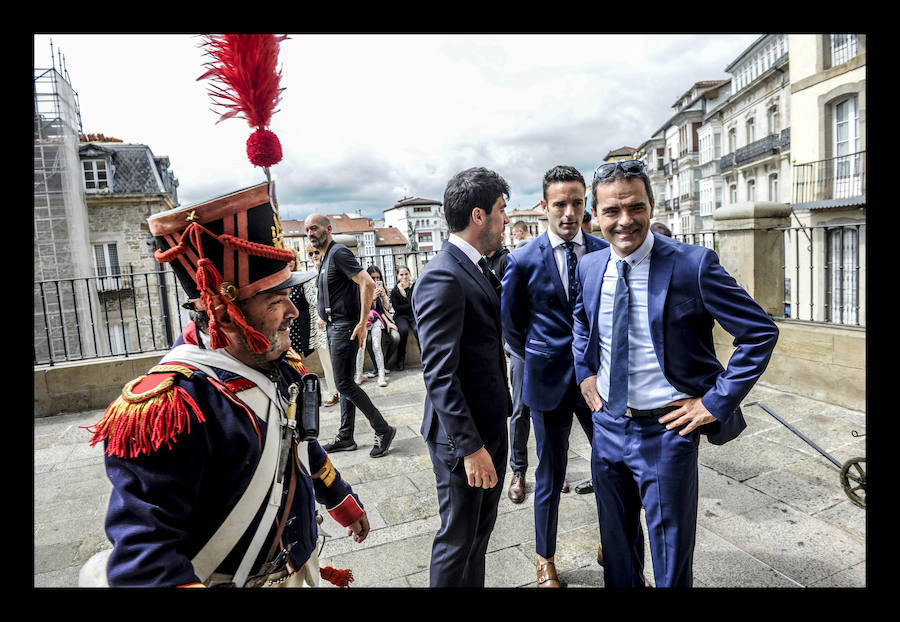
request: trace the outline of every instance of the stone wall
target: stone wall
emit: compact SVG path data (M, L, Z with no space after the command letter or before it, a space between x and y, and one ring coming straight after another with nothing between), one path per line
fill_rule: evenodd
M866 331L862 328L837 325L819 324L788 320L775 320L780 332L778 342L770 362L759 383L783 391L800 395L857 411L866 412ZM724 366L734 351L731 336L716 324L714 336L717 355Z
M43 417L66 413L81 412L94 409L105 409L119 394L126 383L142 375L167 352L162 350L128 357L113 357L88 361L72 362L34 368L34 417ZM407 344L406 368L419 366L421 359L418 347L414 337L410 335ZM316 352L305 360L308 370L322 377L323 371ZM367 353L365 370L373 367Z
M164 355L164 350L150 353L126 357L117 357L98 359L91 361L70 362L47 366L34 367L34 414L35 418L65 413L80 412L93 409L104 409L120 393L123 386L131 380L143 374Z

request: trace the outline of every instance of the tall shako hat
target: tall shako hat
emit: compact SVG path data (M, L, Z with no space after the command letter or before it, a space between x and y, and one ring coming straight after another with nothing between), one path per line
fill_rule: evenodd
M265 336L248 324L236 303L261 292L284 289L304 281L309 275L291 272L290 264L294 259L293 252L282 245L282 229L269 168L281 160L282 152L277 136L266 128L281 96L280 73L276 68L279 43L288 37L272 35L220 35L203 37L206 54L212 59L204 65L208 70L197 80L212 79L209 92L214 104L226 109L217 122L233 117L243 117L256 130L247 141L247 152L251 163L264 169L268 181L197 204L160 213L150 217L147 222L157 242L156 259L162 263L170 263L188 297L193 301L195 309L208 311L210 319L208 330L212 349L228 346L228 338L217 324L212 311L216 306L224 304L231 319L242 329L251 349L259 354L271 346Z

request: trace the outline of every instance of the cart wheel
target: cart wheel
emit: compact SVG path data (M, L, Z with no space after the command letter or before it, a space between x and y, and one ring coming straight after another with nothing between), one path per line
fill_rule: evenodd
M843 489L852 503L864 509L866 508L865 494L866 482L866 477L865 468L866 458L862 457L857 457L849 460L842 465L840 477Z

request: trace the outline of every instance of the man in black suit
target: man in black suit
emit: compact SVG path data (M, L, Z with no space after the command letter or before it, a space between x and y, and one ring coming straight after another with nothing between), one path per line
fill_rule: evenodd
M426 398L421 432L429 450L436 479L441 526L434 538L430 570L430 587L484 587L485 553L496 518L508 450L506 425L511 409L501 331L499 281L489 269L484 255L501 246L504 227L508 221L504 210L510 187L498 174L483 168L470 168L451 178L444 193L444 208L451 235L418 278L413 295L413 308L419 328Z

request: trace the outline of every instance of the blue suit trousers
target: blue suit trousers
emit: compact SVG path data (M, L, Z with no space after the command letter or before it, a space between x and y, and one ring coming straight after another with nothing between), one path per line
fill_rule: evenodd
M615 419L605 408L593 413L592 478L597 506L604 557L604 578L606 587L643 587L643 541L640 523L641 506L645 511L656 587L691 587L693 578L692 569L696 530L698 499L698 462L699 430L682 437L677 429L669 430L654 417L631 418L623 416Z
M589 441L592 442L592 426L590 409L580 399L579 389L572 383L560 405L552 411L531 410L538 460L538 465L535 471L534 515L535 519L536 550L537 554L548 559L554 556L556 548L559 504L562 486L565 481L570 434L574 415L578 420Z

